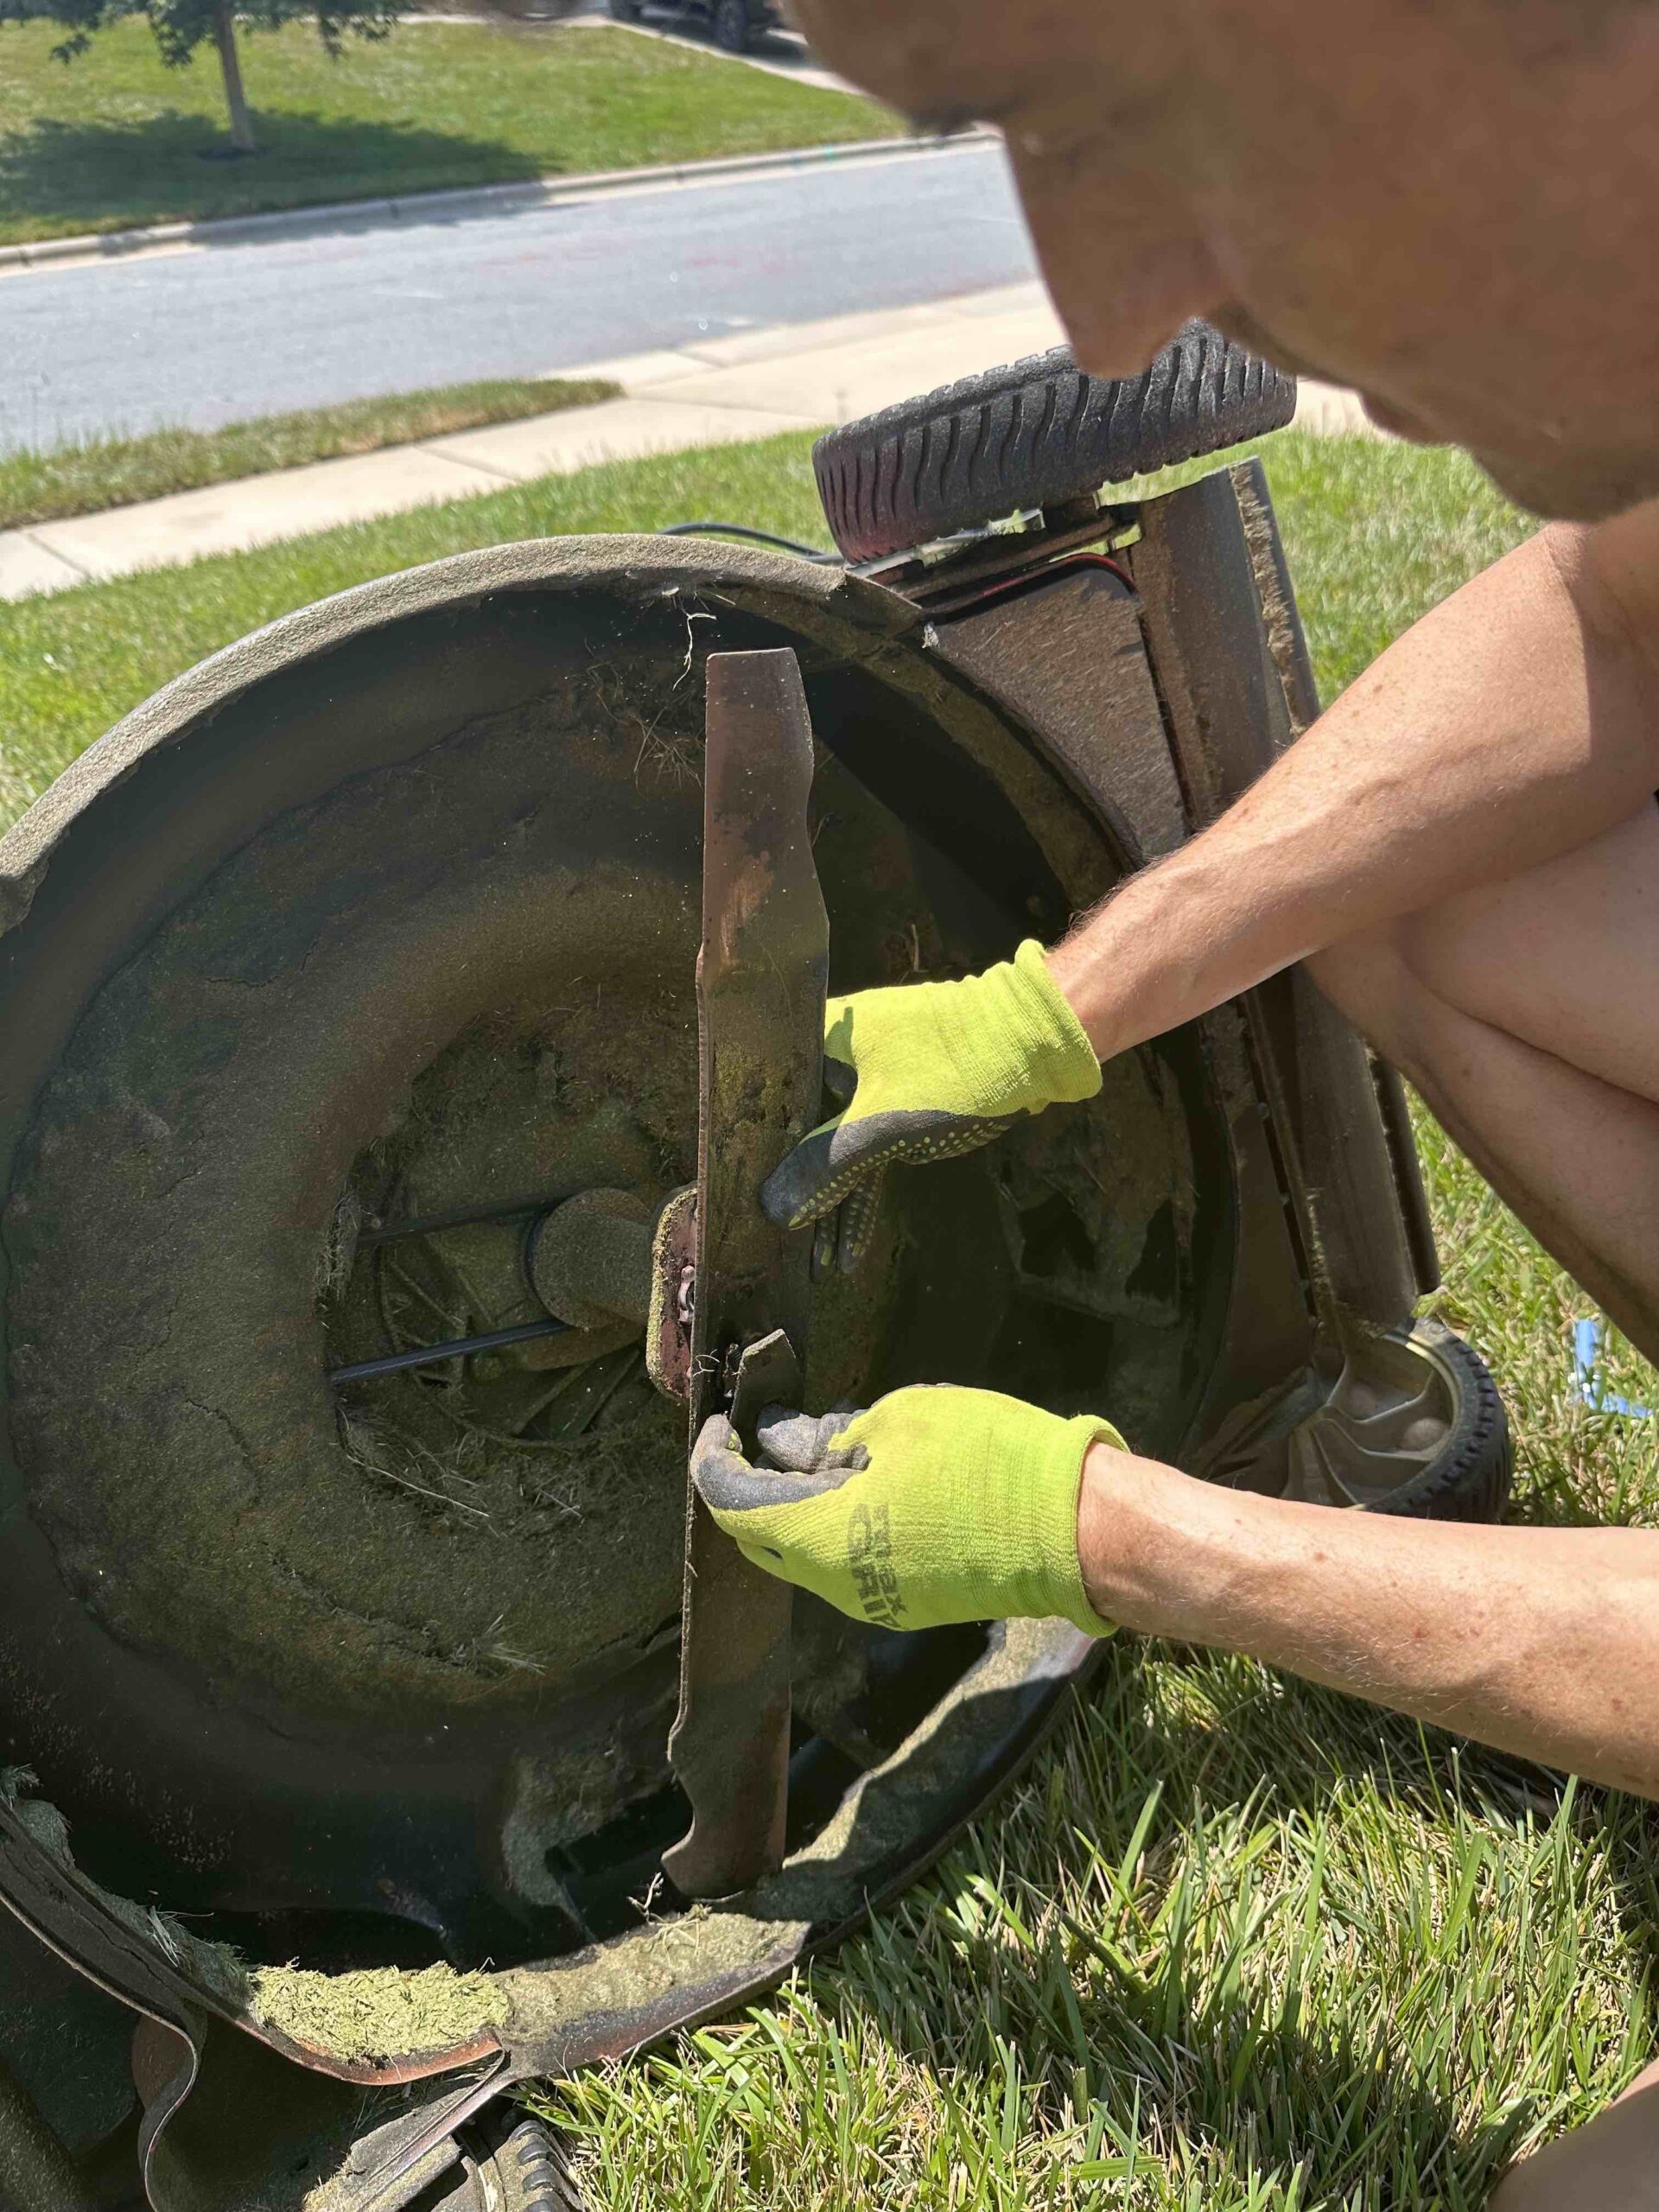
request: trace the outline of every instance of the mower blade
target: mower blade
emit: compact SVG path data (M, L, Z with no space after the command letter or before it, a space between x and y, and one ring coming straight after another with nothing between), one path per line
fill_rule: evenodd
M796 657L779 650L710 655L708 660L702 944L699 960L700 1117L690 1438L722 1408L753 1418L748 1406L732 1407L742 1353L779 1331L804 1364L810 1306L810 1233L779 1231L761 1211L759 1187L782 1156L814 1124L820 1100L829 922L812 857L808 810L814 746ZM684 1897L715 1897L740 1891L782 1863L789 1748L791 1588L751 1565L716 1526L689 1482L680 1706L669 1745L671 1764L693 1808L690 1832L663 1858L664 1871Z

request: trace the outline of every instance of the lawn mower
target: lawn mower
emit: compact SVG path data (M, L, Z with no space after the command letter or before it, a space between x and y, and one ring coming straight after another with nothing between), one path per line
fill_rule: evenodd
M1056 1725L1097 1647L1067 1623L1027 1621L908 1633L846 1619L753 1570L687 1497L687 1437L707 1410L869 1400L909 1381L970 1382L1116 1421L1136 1448L1214 1481L1373 1513L1496 1517L1510 1479L1504 1414L1477 1355L1417 1308L1437 1269L1402 1086L1296 969L1108 1065L1098 1097L1037 1117L976 1154L891 1176L853 1272L764 1219L758 1182L820 1110L823 995L973 971L1081 913L1224 810L1319 708L1262 466L1250 459L1165 490L1135 480L1285 424L1293 382L1196 324L1135 379L1091 379L1060 352L982 375L829 434L814 460L837 558L733 538L733 527L505 544L382 579L280 620L177 678L82 756L0 842L0 2206L175 2212L539 2212L568 2200L553 2139L509 2094L740 2006L914 1881Z

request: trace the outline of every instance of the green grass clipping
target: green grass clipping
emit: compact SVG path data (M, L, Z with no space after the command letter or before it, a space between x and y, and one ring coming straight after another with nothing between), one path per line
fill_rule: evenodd
M461 1972L441 1963L415 1972L387 1967L331 1974L289 1966L254 1969L250 1975L251 2008L261 2025L338 2059L350 2061L391 2059L448 2050L505 2021L509 2009L506 1997L489 1975Z

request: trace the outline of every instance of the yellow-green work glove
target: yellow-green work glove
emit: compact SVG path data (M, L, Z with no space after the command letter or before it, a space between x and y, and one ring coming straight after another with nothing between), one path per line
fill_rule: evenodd
M776 1168L762 1187L762 1204L772 1220L791 1229L823 1217L850 1198L861 1200L842 1236L842 1258L853 1257L873 1206L874 1184L890 1163L933 1160L971 1151L1050 1103L1092 1097L1102 1086L1100 1063L1074 1011L1053 981L1037 942L1022 943L1014 960L963 981L876 988L830 1001L826 1009L825 1080L846 1109L810 1134Z
M748 1463L725 1415L710 1417L693 1449L692 1475L715 1519L754 1564L823 1598L853 1618L904 1630L992 1618L1062 1617L1094 1635L1109 1631L1086 1599L1077 1552L1077 1510L1084 1452L1098 1440L1125 1449L1117 1431L1093 1415L1065 1419L995 1392L950 1386L914 1386L892 1393L863 1413L847 1406L817 1417L768 1408L759 1424L760 1467Z

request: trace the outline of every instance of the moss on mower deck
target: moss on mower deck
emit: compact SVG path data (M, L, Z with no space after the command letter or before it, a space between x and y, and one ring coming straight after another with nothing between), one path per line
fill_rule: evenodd
M508 1999L492 1977L436 1964L417 1972L389 1967L331 1974L289 1966L256 1969L250 1977L250 2006L260 2025L346 2063L392 2059L448 2050L506 2020Z
M36 1134L75 1184L75 1217L108 1264L73 1259L56 1195L20 1189L7 1209L14 1412L35 1500L68 1577L117 1637L186 1666L241 1705L418 1726L488 1708L520 1710L606 1649L626 1655L678 1610L684 1447L678 1413L639 1385L580 1435L541 1442L463 1422L404 1377L335 1398L320 1378L320 1357L349 1361L385 1349L372 1281L354 1294L335 1210L360 1156L369 1198L414 1214L594 1183L666 1189L690 1178L696 1115L694 787L652 780L635 725L608 711L587 673L521 706L463 724L408 765L377 767L272 824L202 886L88 1010ZM489 1322L523 1317L516 1241L496 1227L454 1247ZM100 1274L109 1296L92 1330L98 1380L65 1397L64 1332L90 1342L83 1302ZM470 1306L435 1312L407 1294L410 1341L468 1333ZM679 666L671 654L634 677L654 703Z

